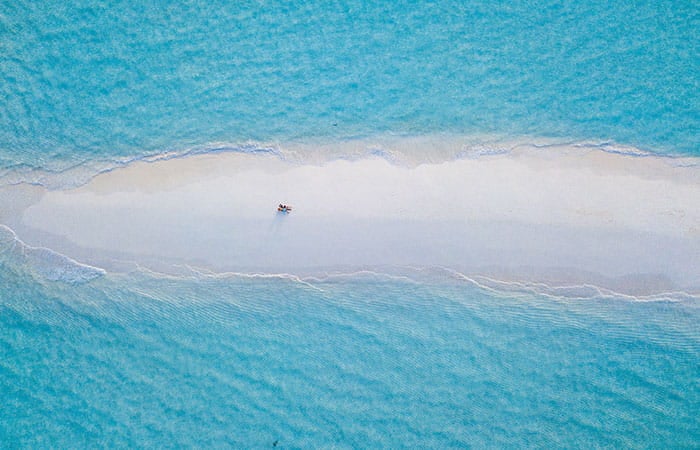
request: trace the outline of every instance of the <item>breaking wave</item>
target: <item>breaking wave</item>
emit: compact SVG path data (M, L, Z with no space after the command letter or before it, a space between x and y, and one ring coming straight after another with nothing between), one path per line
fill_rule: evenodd
M58 281L73 284L84 283L102 276L106 273L103 269L78 262L66 256L47 248L29 246L19 239L12 229L0 223L0 261L5 264L28 269L31 273L49 281Z

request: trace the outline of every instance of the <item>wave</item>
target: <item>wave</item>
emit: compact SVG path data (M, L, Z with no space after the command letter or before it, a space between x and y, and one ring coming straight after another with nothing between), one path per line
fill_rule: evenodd
M616 300L636 302L700 302L700 294L681 291L662 292L649 295L633 295L588 283L578 284L554 284L537 281L500 279L482 274L466 274L450 267L436 266L419 267L409 266L362 267L345 270L322 270L312 273L290 273L231 271L217 272L206 268L176 264L168 271L158 270L133 262L132 268L127 271L127 276L145 277L152 280L165 279L172 281L214 280L227 281L281 281L324 293L324 286L340 283L373 282L391 282L415 285L453 283L466 284L491 295L508 297L541 296L558 300ZM15 268L26 269L36 278L70 284L82 284L110 274L106 270L80 262L48 248L30 246L23 242L10 227L0 224L0 263L9 264Z
M662 154L609 141L566 141L528 137L514 138L491 136L427 135L420 136L385 135L380 136L338 140L274 143L251 141L239 142L213 142L180 149L144 154L126 158L94 158L78 162L48 161L43 166L34 166L21 162L5 161L6 165L0 168L0 186L26 184L42 186L50 190L69 189L82 186L98 175L116 170L138 162L149 163L206 155L225 153L235 153L273 157L291 164L307 165L320 165L337 160L354 161L369 158L381 158L394 165L413 167L423 164L436 164L463 159L475 159L529 152L549 152L554 156L558 155L596 151L638 158L655 158L677 167L695 167L700 165L700 158L681 154Z
M452 268L439 266L421 267L410 266L378 269L366 269L347 272L342 272L327 273L322 276L301 277L306 281L312 281L319 284L349 280L356 281L401 281L411 283L430 283L450 281L465 283L481 290L497 296L541 296L561 300L621 300L639 302L700 302L700 295L683 291L674 291L664 292L648 295L633 295L621 292L587 283L583 284L562 283L558 285L535 281L499 279L488 276L476 274L466 274Z
M577 284L573 283L554 284L536 281L500 279L490 276L475 274L466 274L450 267L436 266L397 266L365 267L331 270L321 270L311 273L292 273L231 271L219 272L204 268L187 265L174 265L173 271L166 272L135 264L135 269L129 273L133 276L141 276L151 279L167 279L171 281L201 281L205 280L236 281L252 281L292 283L294 285L320 292L325 292L324 287L336 284L353 283L397 283L409 285L466 285L497 297L519 298L535 296L564 301L589 301L600 300L636 302L683 302L700 305L700 293L694 293L677 290L646 295L633 295L588 283Z
M26 244L20 239L12 229L0 223L0 262L16 267L28 269L31 273L45 280L65 282L71 284L81 284L106 275L105 270L75 261L69 257L56 252L50 249L41 247L33 247Z
M590 284L551 285L543 282L525 281L521 280L517 281L500 280L481 275L468 276L457 271L445 268L444 270L452 273L454 277L499 295L508 294L522 294L543 296L554 299L567 300L622 300L638 302L655 302L700 301L700 296L682 291L663 292L650 295L632 295Z
M0 186L26 184L42 186L50 190L68 189L82 186L98 175L110 172L138 162L152 163L200 155L223 153L240 153L274 155L282 157L281 153L274 147L260 143L247 142L241 144L215 143L187 148L177 151L168 150L158 153L148 153L134 157L109 159L97 158L67 165L53 160L55 167L47 166L34 167L24 163L12 164L0 169Z

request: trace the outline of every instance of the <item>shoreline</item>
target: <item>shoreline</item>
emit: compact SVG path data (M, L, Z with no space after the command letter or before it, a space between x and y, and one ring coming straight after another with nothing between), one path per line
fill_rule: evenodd
M119 260L113 255L100 262L112 270L83 263L45 247L33 247L22 241L11 228L0 224L0 262L51 282L61 282L73 285L87 283L105 276L116 276L112 281L119 282L143 275L154 278L165 278L175 280L275 280L303 285L315 290L323 291L326 284L376 282L402 282L421 285L467 285L502 296L538 295L561 300L621 300L637 302L655 302L700 301L700 285L683 291L669 284L669 280L658 275L638 274L614 278L605 277L599 274L558 268L537 272L527 266L508 270L496 267L485 267L471 273L463 273L451 267L433 266L335 267L311 268L297 273L273 272L250 268L237 271L215 272L208 269L174 261L140 262ZM71 254L81 254L86 250L71 246ZM88 261L95 257L84 255Z
M635 156L579 147L538 149L520 147L510 152L417 165L395 164L378 154L314 164L300 164L271 154L222 152L138 162L96 175L81 187L57 191L28 185L4 186L0 192L3 213L0 222L12 227L27 245L48 248L82 262L115 271L119 266L115 261L176 263L197 265L216 272L258 270L300 274L319 267L444 266L471 275L510 274L506 279L540 281L555 279L564 284L608 280L601 288L644 294L698 288L698 275L693 268L700 266L700 206L691 204L693 198L700 198L700 165L677 164L674 158ZM277 203L291 204L295 209L289 216L276 214Z
M300 165L320 166L339 161L355 161L375 157L385 160L393 165L414 168L421 165L447 163L467 159L480 159L504 156L518 157L523 154L539 154L544 160L566 156L582 157L588 153L607 154L626 157L628 161L651 161L654 171L665 166L672 167L700 167L700 155L667 152L661 153L613 142L591 140L571 141L554 138L532 136L516 138L494 134L478 134L464 135L445 133L422 135L381 134L377 136L332 138L312 138L281 142L277 140L265 141L252 140L231 142L213 142L134 156L92 160L59 162L56 166L10 169L0 173L0 187L25 184L44 187L49 190L67 190L77 188L91 182L95 177L143 164L157 164L200 157L243 155L262 157L269 156L291 164ZM696 173L692 176L695 182L700 182L700 177ZM646 174L653 176L650 171L643 169ZM641 163L637 169L644 168Z

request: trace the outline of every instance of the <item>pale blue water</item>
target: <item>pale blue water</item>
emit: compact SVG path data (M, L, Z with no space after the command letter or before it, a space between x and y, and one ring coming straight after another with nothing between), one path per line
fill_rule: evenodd
M700 318L697 299L639 302L617 298L559 299L536 295L506 296L445 280L413 282L358 278L309 286L279 279L195 279L109 274L79 285L46 279L83 279L60 265L43 269L37 276L3 244L0 257L0 447L270 447L277 440L282 448L373 447L608 447L700 447ZM692 1L618 2L510 1L458 2L188 2L184 3L16 1L0 3L0 179L37 181L32 172L61 171L80 164L94 171L123 160L218 143L335 141L386 135L495 135L522 141L550 138L563 142L613 142L660 154L700 156L700 97L698 93L700 8Z
M5 447L167 447L171 446L265 448L277 440L283 448L387 448L510 447L694 447L699 441L700 311L697 304L662 302L641 303L605 300L565 301L533 297L499 297L463 284L413 284L405 281L363 280L319 283L316 289L283 280L172 280L135 276L126 279L109 277L78 287L42 285L16 273L2 272L4 292L0 309L0 375L3 403L0 418L0 435Z

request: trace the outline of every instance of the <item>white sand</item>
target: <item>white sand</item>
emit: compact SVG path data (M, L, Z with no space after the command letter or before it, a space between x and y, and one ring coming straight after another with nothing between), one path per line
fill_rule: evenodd
M222 153L132 165L98 176L77 190L35 192L41 188L11 187L0 193L4 207L0 221L13 227L27 244L47 246L79 260L115 270L127 261L162 269L173 263L185 263L214 270L310 272L338 266L362 267L386 265L447 266L468 273L498 274L516 278L554 279L559 283L590 282L634 292L697 288L700 283L700 169L669 158L640 157L564 148L540 150L525 148L507 154L433 164L395 165L376 157L314 165L285 162L273 156ZM277 214L276 207L281 201L295 207L290 215Z

